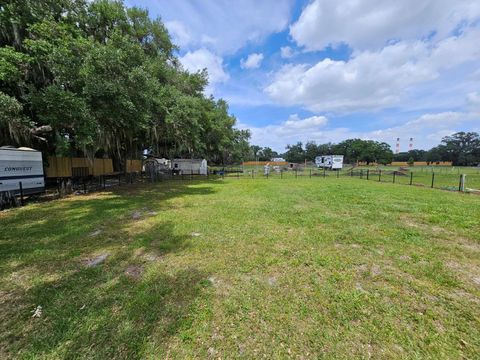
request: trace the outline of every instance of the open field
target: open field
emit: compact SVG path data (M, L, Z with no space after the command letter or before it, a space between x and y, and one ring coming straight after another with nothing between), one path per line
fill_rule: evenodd
M353 169L353 173L354 177L359 177L362 172L362 178L366 179L368 170L370 175L369 180L379 181L378 171L381 171L380 181L385 182L393 182L393 173L396 171L395 182L401 184L410 184L410 178L412 174L412 184L420 186L431 187L432 183L432 172L434 177L433 182L434 188L454 190L458 190L459 186L460 174L466 174L465 187L468 191L480 192L480 168L474 167L413 167L407 168L401 171L399 167L387 166L371 167L373 166L361 166ZM306 168L302 167L296 174L293 170L283 171L281 175L272 170L269 175L270 178L285 178L318 176L323 177L324 173L323 170L311 166ZM240 172L242 177L250 177L253 170L255 177L263 177L264 173L263 166L234 166L226 169L236 171L227 175L231 177L238 177L236 172ZM343 177L350 176L351 172L351 166L346 165L343 169L339 171L338 176ZM325 173L325 177L337 177L337 172L328 170ZM223 168L217 167L218 171Z
M477 358L480 350L480 196L347 178L339 178L234 179L199 181L174 181L124 187L113 191L69 198L44 204L36 204L0 213L0 358L305 358L431 358ZM41 306L41 315L32 317L37 306Z

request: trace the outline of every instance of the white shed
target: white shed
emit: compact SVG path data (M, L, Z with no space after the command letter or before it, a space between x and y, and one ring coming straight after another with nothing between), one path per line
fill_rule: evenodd
M186 175L194 174L201 175L207 175L208 168L206 159L174 159L172 163L172 170Z

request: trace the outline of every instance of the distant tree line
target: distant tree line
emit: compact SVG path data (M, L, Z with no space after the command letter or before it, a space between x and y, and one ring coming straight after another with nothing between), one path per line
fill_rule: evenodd
M227 102L203 95L208 79L206 70L191 74L184 70L175 54L177 48L172 42L168 32L160 19L152 20L146 10L137 7L127 8L121 1L99 0L14 0L0 3L0 145L32 146L49 154L65 155L106 156L113 158L120 168L126 158L139 157L146 149L153 154L168 157L204 157L215 163L229 163L242 161L250 155L249 131L235 129L236 118L229 114Z
M439 145L429 150L413 150L406 152L402 152L394 155L394 161L401 161L410 162L419 161L435 162L440 161L452 161L455 166L472 166L480 164L480 137L478 133L474 132L459 132L449 136L444 137Z
M375 162L386 164L391 162L393 158L393 154L388 144L386 143L368 140L354 139L349 139L336 144L331 143L321 144L317 144L314 142L307 142L304 146L301 141L293 145L287 145L285 153L279 154L269 148L263 148L253 145L251 147L250 160L268 161L274 157L282 157L289 162L300 163L306 161L314 161L316 156L335 154L345 156L344 162L353 163L359 161L364 161L368 163Z
M263 148L254 144L250 148L249 160L269 161L275 157L283 157L286 161L291 162L300 163L305 161L314 161L315 157L321 155L344 155L344 162L349 163L363 162L370 163L388 164L394 161L410 162L421 161L433 162L442 161L452 161L454 165L463 166L471 166L480 164L480 135L474 132L459 132L449 136L444 137L439 145L429 150L414 150L394 154L387 143L369 140L353 139L349 139L336 144L332 143L318 144L312 141L305 144L298 142L293 145L286 145L286 153L278 153L267 147Z

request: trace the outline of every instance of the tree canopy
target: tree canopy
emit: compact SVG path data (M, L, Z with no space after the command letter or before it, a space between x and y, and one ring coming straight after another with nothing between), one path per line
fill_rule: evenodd
M348 139L336 144L332 143L317 144L315 141L309 141L305 145L301 142L291 145L286 145L286 152L283 154L279 154L267 147L263 148L252 144L249 159L254 160L256 159L265 161L278 156L284 157L286 161L300 163L306 161L314 161L316 156L325 155L344 155L344 162L349 163L361 162L372 163L388 164L394 161L400 161L410 163L417 161L435 162L442 161L450 161L457 166L472 166L480 164L480 137L478 133L472 132L457 132L457 133L444 137L439 145L428 150L413 149L411 151L394 154L387 143L369 140L355 139Z
M185 71L175 55L176 48L160 18L151 20L147 10L135 7L128 8L121 1L99 0L91 2L83 0L13 0L0 4L0 144L33 146L50 154L98 156L105 155L113 157L120 166L126 157L139 157L146 149L155 155L171 157L204 157L218 163L241 161L249 154L249 131L235 129L236 119L230 115L227 102L203 95L209 78L206 70L195 73Z
M344 161L352 163L359 161L364 161L368 163L375 162L386 164L391 162L393 155L389 145L385 143L370 140L352 139L348 139L337 144L329 143L317 145L315 142L307 142L305 146L300 142L294 145L287 145L284 156L287 161L292 162L314 161L316 156L336 154L337 155L344 155Z

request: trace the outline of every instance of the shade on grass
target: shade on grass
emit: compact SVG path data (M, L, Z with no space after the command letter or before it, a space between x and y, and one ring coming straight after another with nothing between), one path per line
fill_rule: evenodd
M152 185L124 187L112 192L75 197L0 213L0 357L91 358L236 358L326 357L331 358L371 357L378 358L475 358L480 350L480 196L346 178L290 178L280 179L232 179L203 181L165 182ZM32 318L32 313L39 305L42 309L41 317ZM90 261L99 257L103 260L92 266L85 266Z

